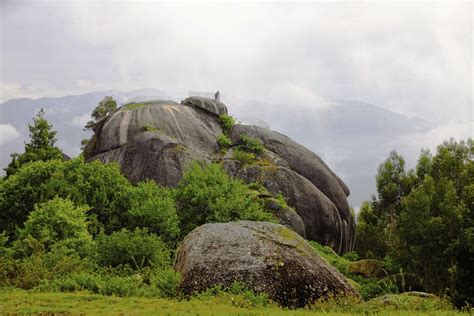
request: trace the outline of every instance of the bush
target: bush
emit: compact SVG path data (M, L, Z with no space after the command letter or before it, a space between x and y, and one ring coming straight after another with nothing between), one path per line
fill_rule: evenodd
M88 213L91 223L89 227L90 231L95 234L101 227L108 233L125 226L126 206L130 204L126 193L132 184L122 175L117 164L106 164L96 161L86 164L81 157L67 161L52 160L44 162L38 161L27 164L6 180L0 185L0 231L5 230L10 237L14 236L16 232L16 227L21 227L29 215L34 209L35 204L44 203L56 197L69 199L77 205L90 205Z
M130 208L127 213L129 218L130 224L132 229L138 227L146 227L149 231L162 237L164 241L170 242L176 239L179 234L179 223L173 193L171 189L157 186L154 181L146 181L138 184L136 187L131 187L129 191L130 204Z
M78 250L91 244L92 238L87 229L87 219L85 211L89 210L87 206L82 206L76 207L72 201L56 197L49 201L35 206L35 210L29 214L28 219L25 223L24 227L19 231L19 239L21 240L31 236L41 243L46 251L50 250L52 246L59 242L64 246L70 249Z
M248 194L249 188L242 182L232 178L217 164L212 164L202 167L199 164L195 163L188 168L178 186L176 195L182 235L187 234L197 226L211 222L227 222L242 219L260 221L272 221L272 215L264 211L261 201L257 198L253 198Z
M221 149L225 149L229 148L232 144L231 141L227 135L222 134L217 138L217 142L219 146Z
M233 148L232 154L234 159L239 161L242 165L250 164L254 163L256 158L254 153L245 152L236 148L234 150Z
M218 119L222 126L224 131L227 132L234 126L236 121L235 118L226 114L223 114L219 116Z
M248 136L248 135L243 134L240 138L241 139L241 143L239 147L244 151L256 154L261 154L265 148L264 145L260 139Z
M177 292L177 288L181 280L181 277L179 273L170 268L166 269L158 270L151 278L151 286L157 289L159 297L164 297L171 298L176 296Z
M96 241L97 245L97 260L99 264L105 267L122 267L127 266L135 270L141 269L145 267L164 267L170 265L170 254L165 244L154 234L149 234L147 229L142 229L136 228L133 232L126 229L114 232L110 235L106 235L102 233L98 236Z

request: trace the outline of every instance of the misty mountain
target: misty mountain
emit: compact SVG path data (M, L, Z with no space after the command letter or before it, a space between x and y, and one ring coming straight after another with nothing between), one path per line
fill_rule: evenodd
M434 128L434 124L420 118L404 116L376 106L360 102L348 101L332 101L327 107L316 108L293 104L272 104L259 101L240 100L229 96L223 99L231 114L249 123L259 122L290 137L320 155L325 162L345 181L351 190L350 203L356 207L376 191L374 179L378 165L386 158L392 149L404 146L403 140L410 135L424 133ZM39 109L44 108L47 118L58 132L58 145L67 155L74 156L79 154L81 140L90 136L90 132L84 131L83 127L90 118L90 113L104 96L111 95L120 104L131 101L157 99L171 99L179 101L188 95L181 93L170 93L154 89L143 89L126 92L112 91L100 91L79 95L54 98L26 99L12 99L0 105L0 125L11 124L21 135L11 140L5 139L1 142L0 165L3 169L10 162L10 152L23 152L23 142L28 139L28 125Z

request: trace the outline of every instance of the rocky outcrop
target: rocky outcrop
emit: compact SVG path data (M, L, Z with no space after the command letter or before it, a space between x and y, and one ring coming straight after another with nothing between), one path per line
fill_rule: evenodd
M318 241L326 245L330 245L336 252L342 253L353 249L355 237L355 223L347 201L349 190L340 178L332 172L319 156L282 134L256 126L246 125L235 125L230 132L230 137L233 144L238 145L241 141L241 135L246 135L260 139L274 158L268 155L269 159L278 167L263 174L255 169L250 173L261 180L270 191L276 192L280 191L290 204L304 220L306 228L306 236L310 239ZM244 169L232 174L249 182L249 171Z
M175 269L182 275L182 280L179 286L180 291L186 295L202 291L214 285L230 286L234 281L241 281L257 293L265 293L273 300L284 306L301 307L320 298L341 295L356 295L355 291L342 274L338 272L316 253L312 247L301 237L291 230L281 225L263 222L240 221L239 222L207 224L197 228L186 237L178 250L175 263Z
M317 155L283 135L264 128L248 125L236 125L228 132L233 148L240 145L242 134L262 140L265 148L253 164L244 164L232 157L232 148L223 156L216 139L224 132L217 117L227 113L227 108L223 103L206 98L194 97L185 100L180 104L170 101L153 101L123 105L106 118L100 121L93 127L94 135L84 150L84 155L88 161L97 159L106 162L118 162L123 173L130 181L137 182L151 178L161 185L174 186L178 183L186 166L192 161L196 160L208 163L214 161L220 162L228 173L249 183L260 182L271 194L270 198L282 194L288 205L277 207L271 203L267 205L285 226L290 227L304 237L332 247L336 252L341 253L352 250L355 237L355 226L347 201L348 189L343 182Z

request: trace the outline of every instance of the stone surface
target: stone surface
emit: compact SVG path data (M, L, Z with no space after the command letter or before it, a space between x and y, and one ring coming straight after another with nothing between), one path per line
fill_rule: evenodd
M227 114L227 109L224 103L214 100L202 97L193 96L188 98L183 101L182 100L182 104L202 109L208 112L218 116L223 114Z
M301 237L291 230L281 225L263 222L240 221L239 222L207 224L197 228L186 237L178 250L175 263L175 269L181 273L182 279L179 290L186 295L202 291L217 284L228 287L235 281L243 282L255 292L268 294L270 298L284 306L301 307L320 298L341 295L356 295L355 291L344 276L338 272L316 253L312 247Z

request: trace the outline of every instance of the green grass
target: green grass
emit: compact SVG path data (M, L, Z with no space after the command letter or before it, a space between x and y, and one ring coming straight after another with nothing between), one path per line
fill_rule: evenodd
M241 307L243 298L229 293L215 297L202 296L187 300L158 299L133 297L123 298L89 294L85 292L69 293L38 293L21 290L3 289L0 293L0 314L38 314L42 313L96 315L210 315L329 315L351 315L355 314L366 315L456 315L461 314L451 309L448 305L440 305L436 302L428 303L413 303L413 301L421 302L420 298L400 296L391 299L397 303L390 304L382 303L383 299L366 303L359 303L339 301L322 306L312 310L307 309L291 310L283 309L273 305L262 307Z

